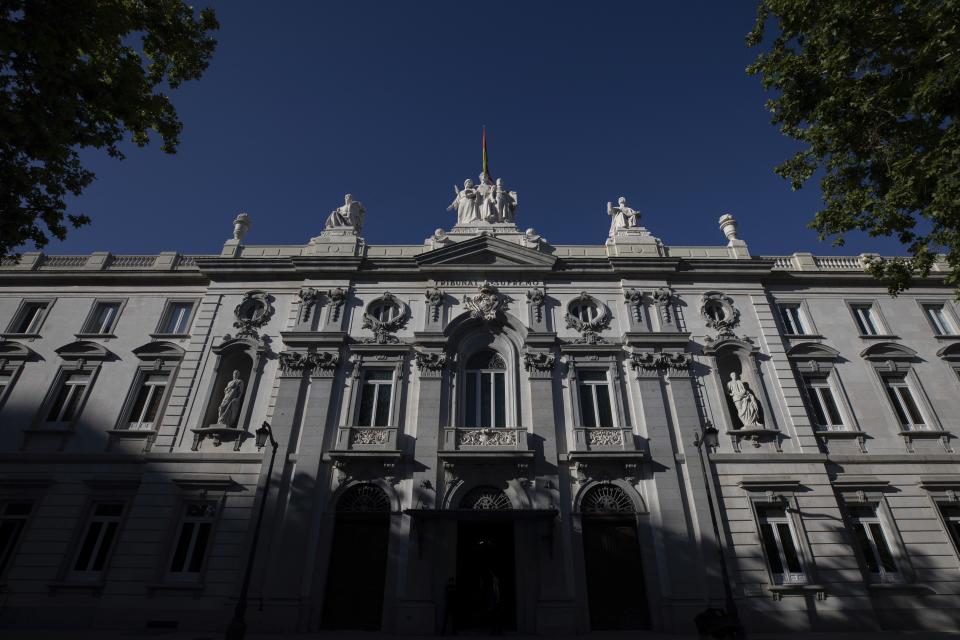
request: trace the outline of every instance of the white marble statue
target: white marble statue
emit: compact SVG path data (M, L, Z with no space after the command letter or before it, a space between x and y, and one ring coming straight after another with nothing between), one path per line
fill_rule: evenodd
M503 187L502 180L497 178L493 193L497 218L497 222L511 223L515 223L515 214L517 206L517 191L508 191Z
M361 232L365 210L361 202L354 201L351 194L344 195L344 204L331 212L326 221L325 226L326 229L342 228L353 228L357 233Z
M481 220L481 201L482 197L479 191L474 185L473 180L467 179L464 183L463 190L459 190L455 185L454 189L456 196L453 202L448 206L447 211L456 210L457 214L457 224L469 224L477 222Z
M244 390L244 382L240 378L240 374L238 370L234 370L232 374L232 378L225 387L223 397L218 409L218 423L228 427L234 427L240 411Z
M613 206L611 202L607 202L607 207L608 215L612 218L610 227L609 236L612 237L621 229L627 229L636 227L640 217L640 213L626 205L626 198L622 196L618 199L618 206Z
M731 372L727 388L744 428L749 428L763 426L759 421L759 406L754 395L739 378L737 372Z

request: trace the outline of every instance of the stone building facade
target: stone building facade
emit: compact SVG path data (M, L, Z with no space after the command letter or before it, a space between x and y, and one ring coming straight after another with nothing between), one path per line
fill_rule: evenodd
M960 325L952 292L939 272L895 299L862 272L865 257L752 256L729 215L721 219L725 243L707 247L668 246L645 229L624 201L609 207L611 230L594 245L556 245L516 226L516 194L482 180L456 194L457 224L417 245L367 245L362 238L364 207L348 196L320 234L301 247L246 244L250 218L241 214L220 255L50 256L32 252L0 266L0 558L0 627L224 628L237 601L261 506L264 513L253 564L248 619L252 629L370 628L401 634L494 626L543 635L625 627L688 634L696 612L725 602L719 548L741 617L750 629L953 629L960 623L960 469L954 441L960 409ZM257 449L254 433L266 423L278 447ZM701 443L705 433L719 435L716 447Z

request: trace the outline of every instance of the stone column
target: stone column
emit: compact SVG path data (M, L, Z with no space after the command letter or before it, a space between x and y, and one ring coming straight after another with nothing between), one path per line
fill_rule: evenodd
M556 357L553 353L528 351L523 357L528 376L532 409L530 430L535 451L533 474L534 482L531 491L535 509L559 508L562 512L559 521L531 522L527 526L533 528L539 573L539 595L536 614L536 632L573 634L576 630L576 616L570 563L571 553L569 547L570 539L558 522L570 522L570 505L559 497L559 455L557 443L565 440L564 422L555 412L560 398L555 398L556 380Z
M438 624L442 624L442 605L447 577L453 577L454 567L443 566L443 556L434 543L436 531L443 523L424 521L405 516L403 526L408 536L407 550L397 585L396 632L402 634L433 634ZM436 509L442 487L440 475L444 473L437 456L441 440L442 401L447 360L446 354L440 349L444 339L441 334L417 334L419 344L429 344L429 348L422 348L414 354L418 378L416 435L413 454L415 462L411 475L412 489L411 507L415 509Z
M264 538L270 530L270 544L262 594L271 607L289 609L288 613L278 615L273 619L288 620L300 630L305 628L310 607L310 597L319 585L312 585L317 560L326 561L326 548L321 548L320 535L323 515L329 495L329 470L322 462L323 445L330 420L331 399L339 354L332 353L322 359L323 365L308 362L304 368L283 370L281 376L272 428L280 445L274 480L278 492L271 491L273 504L268 506L264 524ZM289 453L296 453L295 461L285 461Z
M671 631L679 624L688 627L689 621L679 622L684 614L677 611L677 605L688 599L699 596L702 591L701 568L698 563L696 554L689 553L689 549L696 546L696 540L688 525L686 514L686 497L675 456L677 452L671 429L660 370L656 364L635 366L640 399L649 445L650 461L658 505L659 521L654 517L652 524L654 536L660 539L659 547L667 554L658 564L663 573L659 577L661 592L661 613L665 630Z

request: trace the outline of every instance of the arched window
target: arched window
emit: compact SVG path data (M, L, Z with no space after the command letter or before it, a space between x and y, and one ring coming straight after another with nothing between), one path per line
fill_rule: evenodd
M383 489L371 484L359 484L348 489L337 502L336 512L341 513L384 513L390 511L390 501Z
M587 299L578 300L571 304L569 310L571 315L583 322L588 323L595 321L600 315L600 310L597 305L592 299L586 298Z
M589 490L582 501L581 511L585 513L612 514L633 514L635 510L632 502L623 489L611 484L601 484Z
M466 363L464 398L464 427L506 427L506 366L503 358L497 351L485 350L472 355Z
M397 319L401 316L402 312L400 305L396 303L393 297L389 294L385 294L384 296L371 304L367 312L372 317L381 322L391 322Z
M509 499L503 491L495 487L489 486L479 486L468 492L460 502L460 508L464 509L481 510L508 510L512 509L512 505Z

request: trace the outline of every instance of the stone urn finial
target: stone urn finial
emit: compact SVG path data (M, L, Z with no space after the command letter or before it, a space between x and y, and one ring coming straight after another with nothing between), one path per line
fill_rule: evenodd
M241 242L252 225L250 217L247 213L240 212L234 220L233 239L238 242Z
M731 245L738 240L737 235L737 223L732 214L724 214L719 219L719 227L729 241L730 246Z

